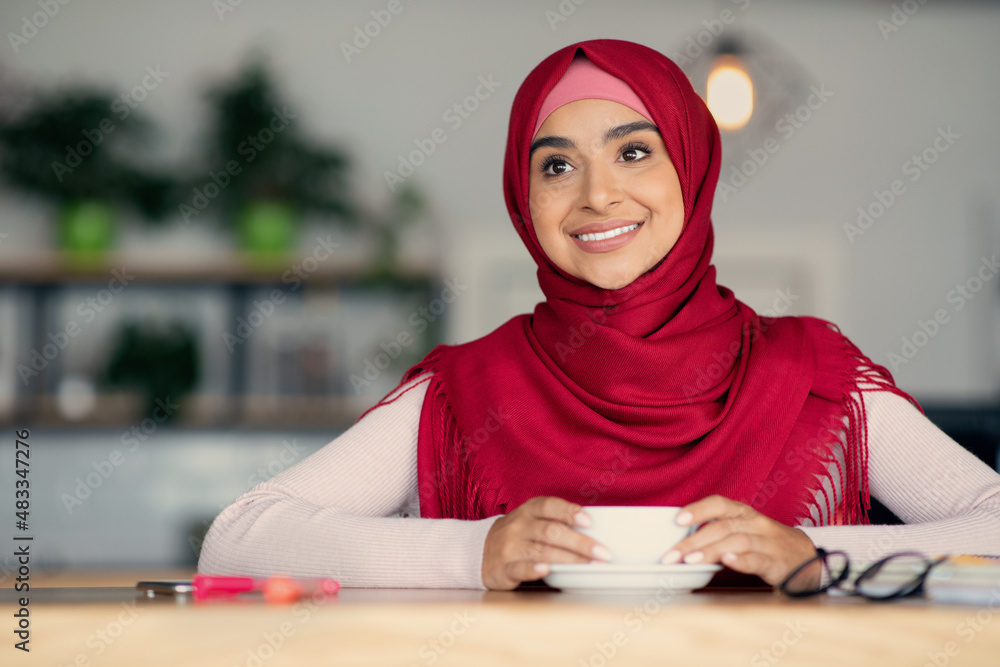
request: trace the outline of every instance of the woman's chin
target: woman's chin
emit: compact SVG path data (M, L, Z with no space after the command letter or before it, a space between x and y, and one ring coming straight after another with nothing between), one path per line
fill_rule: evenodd
M623 273L613 272L603 273L588 276L583 276L585 280L593 285L602 289L611 290L615 290L623 288L629 285L637 278L639 274L632 272Z

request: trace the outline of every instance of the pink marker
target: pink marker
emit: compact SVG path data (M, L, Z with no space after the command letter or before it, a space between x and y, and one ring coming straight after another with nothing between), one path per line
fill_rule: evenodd
M336 593L340 588L338 580L327 578L294 578L282 576L275 576L267 578L254 578L250 577L203 575L194 575L192 582L192 594L195 600L217 599L234 596L245 593L263 592L267 601L280 602L290 602L305 595L330 594Z

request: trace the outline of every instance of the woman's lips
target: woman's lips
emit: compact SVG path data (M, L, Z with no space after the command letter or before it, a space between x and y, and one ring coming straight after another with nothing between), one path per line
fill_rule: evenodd
M584 251L592 253L602 253L609 252L627 245L634 239L643 223L627 223L603 232L586 234L570 235L575 244Z

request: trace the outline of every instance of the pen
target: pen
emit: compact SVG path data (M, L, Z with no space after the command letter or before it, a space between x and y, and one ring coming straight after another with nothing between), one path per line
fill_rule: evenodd
M255 578L251 577L206 575L198 574L192 578L192 594L195 600L215 599L235 596L244 593L263 593L266 600L270 602L288 602L296 600L305 595L328 594L336 593L340 587L338 580L327 578L295 578L279 575L266 578Z

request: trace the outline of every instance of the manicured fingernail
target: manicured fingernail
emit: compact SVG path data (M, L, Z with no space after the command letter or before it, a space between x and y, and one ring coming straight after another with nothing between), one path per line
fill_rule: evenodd
M595 545L592 550L592 553L595 558L607 562L612 559L612 555L609 549L602 545Z
M550 570L549 565L545 563L536 563L534 566L534 571L538 574L543 576L549 574Z
M681 559L681 551L674 549L669 551L662 557L661 562L663 564L673 564L678 563Z
M733 553L727 553L722 556L722 561L727 564L735 563L738 559L737 555Z
M582 528L587 528L592 525L592 521L590 517L585 512L581 510L574 515L574 521L576 525Z
M675 519L675 523L680 526L686 526L690 524L693 519L693 515L689 512L685 510L678 513Z
M700 562L704 559L704 555L701 551L697 551L689 554L684 558L684 562L688 564L694 564Z

